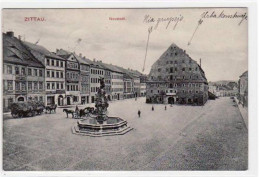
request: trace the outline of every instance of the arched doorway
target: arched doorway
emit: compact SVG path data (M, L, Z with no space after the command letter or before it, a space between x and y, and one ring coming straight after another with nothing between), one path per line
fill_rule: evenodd
M16 100L19 102L24 102L25 101L24 97L20 97Z
M67 97L67 105L71 105L70 98L71 97Z
M61 95L59 95L58 100L58 105L61 106L63 105L63 96Z
M173 97L169 97L168 100L168 104L174 104L174 98Z

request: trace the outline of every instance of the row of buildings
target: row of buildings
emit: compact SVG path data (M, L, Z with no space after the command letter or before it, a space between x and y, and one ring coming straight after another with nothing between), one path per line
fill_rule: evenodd
M207 102L208 98L208 83L204 72L201 66L201 59L199 64L188 55L185 50L179 48L176 44L172 44L161 56L152 66L151 70L148 76L148 80L146 83L147 88L146 101L148 103L154 103L173 104L177 103L182 104L188 104L203 105Z
M210 82L209 85L209 91L218 97L224 97L237 96L238 92L238 83L233 81L219 81L215 82Z
M21 40L20 37L15 37L13 32L3 33L3 107L5 111L8 111L10 104L14 102L21 102L31 100L36 100L44 102L47 105L56 104L59 106L77 104L81 104L94 103L96 93L100 85L99 82L99 78L105 78L106 90L107 96L109 100L118 100L128 98L132 98L146 95L146 76L135 70L127 69L110 64L103 63L101 60L91 60L79 54L78 56L75 52L70 52L62 49L58 49L54 52L51 52L42 46Z

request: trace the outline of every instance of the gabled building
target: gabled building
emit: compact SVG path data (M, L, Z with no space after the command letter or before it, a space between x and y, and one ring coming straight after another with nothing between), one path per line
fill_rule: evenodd
M56 52L57 55L65 60L65 70L66 74L65 79L66 87L65 85L66 92L65 97L67 106L68 105L76 105L81 103L80 92L80 66L79 62L75 53L69 53L65 54L66 51L62 49L57 49Z
M173 104L177 103L182 104L192 104L203 105L207 102L208 98L208 83L203 70L197 62L190 58L186 51L180 48L176 45L172 44L161 56L152 66L151 70L148 76L148 80L146 83L147 88L146 97L146 103L166 103Z
M59 106L65 105L66 103L64 99L65 99L65 60L46 49L45 47L28 42L23 41L23 43L27 48L39 62L41 62L45 67L45 86L46 96L45 94L46 100L45 105L51 105L56 104Z
M80 65L80 90L81 104L87 104L89 103L90 95L90 65L92 62L88 59L86 57L82 57L82 54L79 54L79 56L77 55L75 55Z
M101 65L94 59L90 65L90 103L95 103L96 97L97 92L100 86L99 78L100 80L100 78L104 78L105 74L105 70L102 65Z
M14 102L22 102L30 100L37 100L45 102L44 76L45 69L43 64L36 59L31 53L23 44L21 40L15 37L13 32L3 33L3 107L4 111L9 111L9 106Z

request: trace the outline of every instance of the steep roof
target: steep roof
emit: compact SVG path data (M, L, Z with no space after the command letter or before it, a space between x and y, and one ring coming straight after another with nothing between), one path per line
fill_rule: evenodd
M20 40L15 37L8 36L7 34L3 33L3 58L4 62L8 62L10 63L22 65L26 66L39 67L44 68L44 65L39 62L30 52L23 44Z
M98 61L94 63L97 63L103 67L104 68L113 72L122 73L123 73L122 70L121 70L117 67L111 64L108 64Z
M169 47L160 57L152 66L151 70L149 74L149 80L154 79L158 79L160 78L166 81L167 81L171 80L168 78L170 68L177 68L177 71L172 72L171 75L175 75L179 81L181 79L180 75L181 76L185 74L196 78L196 81L193 79L196 82L207 82L207 80L204 72L200 65L187 54L186 51L177 46L176 44L172 43ZM183 68L188 68L184 70L186 71L182 71ZM187 69L191 68L191 70Z
M65 59L61 57L60 57L57 55L51 52L42 46L41 45L37 45L32 43L23 41L23 43L27 48L35 57L37 59L42 62L43 65L45 62L45 57L58 59L63 60Z

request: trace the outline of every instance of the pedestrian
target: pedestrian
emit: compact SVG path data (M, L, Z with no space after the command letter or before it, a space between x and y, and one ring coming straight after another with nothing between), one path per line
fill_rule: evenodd
M154 107L152 105L152 111L154 111Z
M165 110L167 110L166 104L165 106Z
M79 109L77 105L76 106L75 111L77 118L79 115Z
M138 109L138 115L140 118L141 113L140 109L139 111Z

